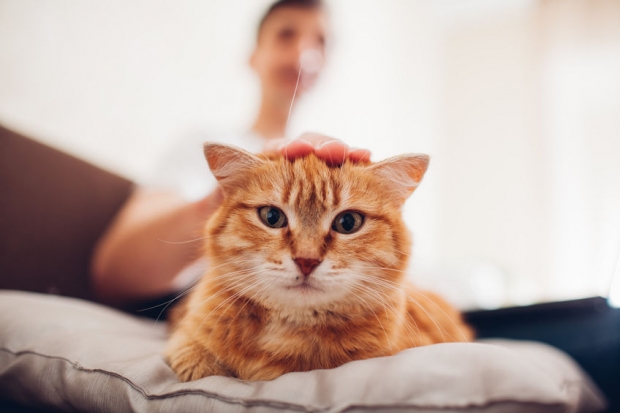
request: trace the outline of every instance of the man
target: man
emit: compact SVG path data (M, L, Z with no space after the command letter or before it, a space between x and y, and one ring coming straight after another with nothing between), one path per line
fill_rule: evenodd
M220 204L222 195L216 186L210 193L196 201L188 201L178 191L137 189L98 244L92 261L92 280L95 291L101 300L118 305L159 297L183 289L191 280L178 275L200 256L201 243L198 239L205 222ZM347 159L355 161L370 159L370 151L350 148L340 141L318 134L307 134L298 139L284 139L285 131L293 98L297 99L312 85L322 66L327 34L327 16L321 0L280 0L270 7L260 22L255 48L250 58L250 65L257 75L261 86L261 101L257 117L249 134L239 141L231 142L245 147L252 146L260 148L265 152L279 152L291 159L313 152L327 162L338 164ZM308 67L300 71L300 60ZM191 156L202 156L200 152L192 151ZM199 170L197 177L203 179Z

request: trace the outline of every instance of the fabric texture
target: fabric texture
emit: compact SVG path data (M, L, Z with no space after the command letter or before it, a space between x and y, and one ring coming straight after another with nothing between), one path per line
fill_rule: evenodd
M394 356L353 362L334 369L288 374L269 382L247 382L225 377L209 377L181 384L162 356L166 338L166 324L128 315L97 304L70 298L13 291L0 291L0 398L33 407L53 407L68 411L111 412L167 412L171 411L262 412L359 412L378 411L401 412L580 412L602 411L604 403L597 389L570 358L552 347L530 342L448 343L406 350Z

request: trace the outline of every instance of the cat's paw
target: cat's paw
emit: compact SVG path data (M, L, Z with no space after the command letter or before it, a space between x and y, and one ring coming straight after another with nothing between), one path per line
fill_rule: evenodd
M286 373L286 372L281 369L262 369L264 370L257 371L249 374L242 378L243 380L252 381L270 381L275 379Z
M215 375L228 376L236 376L231 372L220 365L212 354L201 346L194 344L189 344L180 348L169 350L167 353L167 359L170 366L177 375L180 380L184 382L196 380L201 378Z
M208 366L201 362L193 362L188 359L178 358L169 358L169 364L178 377L180 381L184 382L196 380L213 374Z

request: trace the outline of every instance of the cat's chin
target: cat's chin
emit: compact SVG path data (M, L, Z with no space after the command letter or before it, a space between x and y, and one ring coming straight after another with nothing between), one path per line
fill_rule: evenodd
M273 296L274 300L270 300L268 307L280 309L281 310L290 309L306 311L310 308L322 308L331 305L337 298L333 292L329 292L319 284L311 282L303 281L303 282L281 286Z
M304 282L299 284L292 286L287 287L286 289L290 291L296 292L300 294L317 294L322 293L325 291L324 290L309 283Z

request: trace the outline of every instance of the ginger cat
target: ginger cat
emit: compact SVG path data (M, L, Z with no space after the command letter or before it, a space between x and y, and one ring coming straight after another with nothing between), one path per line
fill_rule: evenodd
M188 381L212 375L224 375L246 380L270 380L288 372L337 367L349 361L392 355L407 348L449 341L470 341L473 331L464 324L459 313L434 294L417 290L404 279L411 243L409 234L401 218L401 206L423 178L429 159L426 155L403 155L375 163L346 163L333 168L312 155L292 161L279 157L257 156L234 147L206 143L205 152L208 163L224 192L224 202L207 223L206 253L210 268L186 299L174 309L171 318L171 333L166 352L169 363L181 380Z

